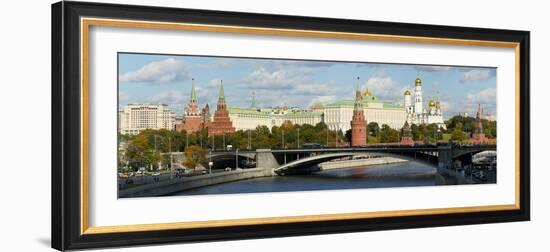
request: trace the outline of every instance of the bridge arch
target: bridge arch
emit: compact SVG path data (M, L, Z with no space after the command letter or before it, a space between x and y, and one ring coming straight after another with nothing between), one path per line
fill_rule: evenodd
M307 173L315 172L321 170L314 168L314 167L321 163L347 157L351 157L359 155L372 155L397 158L421 163L437 168L438 164L438 159L437 155L422 154L402 153L381 152L373 151L352 151L354 152L331 153L325 153L300 159L284 164L274 169L274 172L279 175Z
M227 167L235 168L236 164L236 159L237 157L241 168L253 168L249 166L247 166L242 162L249 161L254 162L256 159L256 153L252 152L245 152L236 154L235 152L216 152L218 153L213 153L209 155L209 159L213 162L213 169L223 169Z

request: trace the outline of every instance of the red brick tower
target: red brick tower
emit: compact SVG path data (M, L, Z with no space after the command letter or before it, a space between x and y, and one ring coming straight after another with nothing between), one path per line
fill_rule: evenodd
M206 104L204 108L202 110L201 114L202 120L201 118L202 124L202 128L207 128L211 127L211 116L210 111L209 104Z
M184 130L188 133L193 133L199 131L201 126L201 114L198 108L198 103L195 90L195 83L193 78L192 80L192 85L190 97L189 101L185 108L185 115L181 124L176 126L176 130L180 132L180 131Z
M235 128L233 127L229 116L229 112L227 111L227 107L225 99L223 86L223 82L221 82L219 94L219 100L218 98L217 108L214 114L214 117L210 127L208 129L209 135L215 136L222 135L226 133L231 133L235 132Z
M411 132L411 128L407 121L405 121L405 123L403 127L403 134L401 138L401 144L406 145L414 145L414 142L413 137Z
M356 92L355 99L353 115L351 123L351 146L359 146L366 145L367 129L367 123L364 115L363 102L363 98L361 94L359 83ZM359 76L357 79L359 80Z
M483 128L481 118L481 108L479 103L476 115L476 120L474 125L474 129L472 134L472 138L470 140L471 143L476 144L484 144L488 142L486 137L483 131Z

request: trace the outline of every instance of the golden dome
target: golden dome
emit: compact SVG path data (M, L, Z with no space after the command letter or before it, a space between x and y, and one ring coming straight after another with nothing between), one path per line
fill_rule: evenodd
M429 103L429 107L435 107L436 105L436 103L432 100L430 100Z
M368 89L367 87L364 93L364 96L372 96L372 95Z
M415 86L421 86L422 84L422 82L420 78L418 76L415 81Z
M410 91L408 90L407 89L404 93L405 96L410 95L411 95Z

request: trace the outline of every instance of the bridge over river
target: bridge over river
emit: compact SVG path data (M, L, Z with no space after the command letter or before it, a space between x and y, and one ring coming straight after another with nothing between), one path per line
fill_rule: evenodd
M421 162L439 168L449 168L455 160L459 160L463 163L471 163L472 156L480 152L490 150L496 150L496 145L441 145L437 146L429 145L417 145L413 146L401 145L385 145L381 146L350 147L340 148L298 149L268 149L224 151L212 152L210 155L211 160L215 162L217 161L232 160L229 166L232 167L242 159L254 159L257 167L273 169L273 173L284 174L284 171L295 171L336 159L361 155L366 155L388 157L393 157L413 161Z
M437 172L444 177L454 176L455 181L459 175L449 169L457 159L463 164L471 164L472 156L480 152L490 150L496 150L496 145L437 145L418 145L412 146L395 144L391 145L337 148L299 149L266 149L248 150L214 151L210 152L208 157L214 165L212 169L221 169L227 167L233 168L231 172L223 172L201 175L196 179L177 179L171 182L152 184L119 191L120 197L151 196L168 194L181 190L263 176L283 176L293 174L311 173L320 170L311 168L325 162L339 159L352 158L356 156L364 156L389 157L424 163L437 168ZM144 191L155 192L154 195ZM254 167L250 167L252 163Z

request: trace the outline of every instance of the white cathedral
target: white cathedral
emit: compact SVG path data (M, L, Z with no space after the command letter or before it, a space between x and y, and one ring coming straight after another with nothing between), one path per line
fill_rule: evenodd
M411 92L407 89L404 93L404 106L407 114L406 119L409 124L431 124L433 123L444 129L446 128L443 117L439 100L435 101L431 99L428 104L428 109L423 108L422 85L421 79L418 76L415 81L414 98L414 105L412 102Z

